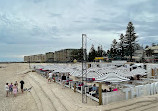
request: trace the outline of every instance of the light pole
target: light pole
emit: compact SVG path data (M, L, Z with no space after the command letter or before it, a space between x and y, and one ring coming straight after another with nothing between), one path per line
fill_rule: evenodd
M86 86L87 78L87 62L86 64L87 58L87 52L86 54L87 48L87 38L86 34L82 34L82 52L83 56L82 61L82 85L84 82L84 78L86 78L85 83ZM86 91L84 95L84 89L83 88L85 87L81 86L82 88L81 87L82 93L82 103L87 103L87 96Z

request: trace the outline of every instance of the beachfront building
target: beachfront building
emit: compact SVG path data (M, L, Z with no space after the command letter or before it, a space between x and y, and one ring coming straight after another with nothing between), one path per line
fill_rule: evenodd
M78 50L80 49L61 49L63 50L55 51L54 56L54 61L57 62L72 62L73 60L72 55L73 57L72 53L73 51Z
M50 63L54 62L54 52L49 52L45 54L46 56L46 62Z
M30 56L24 56L24 62L29 62L30 60L29 61L30 57L29 59Z
M24 56L24 62L28 62L41 63L46 62L46 55L44 54L40 54L36 55Z
M141 50L137 50L135 51L133 56L132 57L135 62L142 62L143 56L144 58L144 49L139 49Z
M145 59L147 62L158 62L158 45L156 46L152 46L145 49L146 56Z
M41 60L40 62L44 63L45 61L46 63L46 55L44 54L40 54Z
M73 62L74 58L74 57L78 56L78 53L72 53L73 51L77 52L82 49L63 49L58 51L53 52L49 52L45 54L32 55L28 56L24 56L24 62L38 62L36 63L46 62L50 63L55 62Z

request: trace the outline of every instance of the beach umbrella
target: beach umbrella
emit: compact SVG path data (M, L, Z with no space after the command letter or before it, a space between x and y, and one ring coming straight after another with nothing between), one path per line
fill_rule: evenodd
M141 68L138 68L133 70L130 72L134 74L132 75L147 75L147 71L145 69Z
M95 79L98 81L112 82L119 82L128 81L129 79L119 75L114 72L109 72L109 73L102 77Z
M67 73L72 72L70 70L63 68L57 67L59 68L55 68L54 71L55 72L63 73Z
M86 75L87 73L87 78L97 78L100 74L100 73L95 71L89 70L91 71L87 71L87 72Z
M117 70L117 74L124 77L129 77L134 76L132 72L131 71L123 70Z
M70 73L71 76L78 76L82 74L82 70L76 69L71 72Z

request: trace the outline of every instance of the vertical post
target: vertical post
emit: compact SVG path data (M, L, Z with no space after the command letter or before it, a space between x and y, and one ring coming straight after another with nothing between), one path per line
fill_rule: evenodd
M71 90L71 82L69 80L69 87Z
M76 82L74 85L74 92L76 92Z
M87 52L86 54L87 48L87 39L86 34L82 34L82 51L83 55L82 64L82 84L84 84L84 77L85 79L85 85L88 83L86 82L87 80L87 68L86 64L87 58ZM82 95L82 103L87 103L87 96L88 95L84 94L84 90L83 85L81 89Z
M87 96L87 87L85 87L85 93Z
M83 95L84 94L83 90L83 86L81 86L81 94ZM82 97L83 101L82 101L84 104L84 97L83 99Z
M31 68L30 65L30 56L29 59L29 70Z
M102 83L99 83L99 105L102 105Z

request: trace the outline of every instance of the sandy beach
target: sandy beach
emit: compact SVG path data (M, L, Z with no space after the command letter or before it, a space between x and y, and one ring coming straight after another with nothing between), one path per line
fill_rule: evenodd
M98 103L88 98L88 100L87 104L82 103L82 101L81 94L77 93L75 93L70 89L66 88L62 89L62 86L56 83L52 82L53 83L48 83L47 80L35 72L28 72L29 70L28 64L16 63L13 63L9 64L0 64L1 68L0 69L0 111L157 111L158 107L158 95L142 97L133 99L126 101L121 101L116 103L112 103L107 105L103 105L99 106ZM15 83L17 80L19 84L18 88L20 89L20 80L24 80L25 84L24 83L24 88L28 88L32 86L34 86L33 87L30 92L26 92L26 90L23 95L19 89L19 91L17 95L17 97L13 97L13 95L9 95L9 97L5 97L6 92L5 91L4 87L6 82L11 83Z

